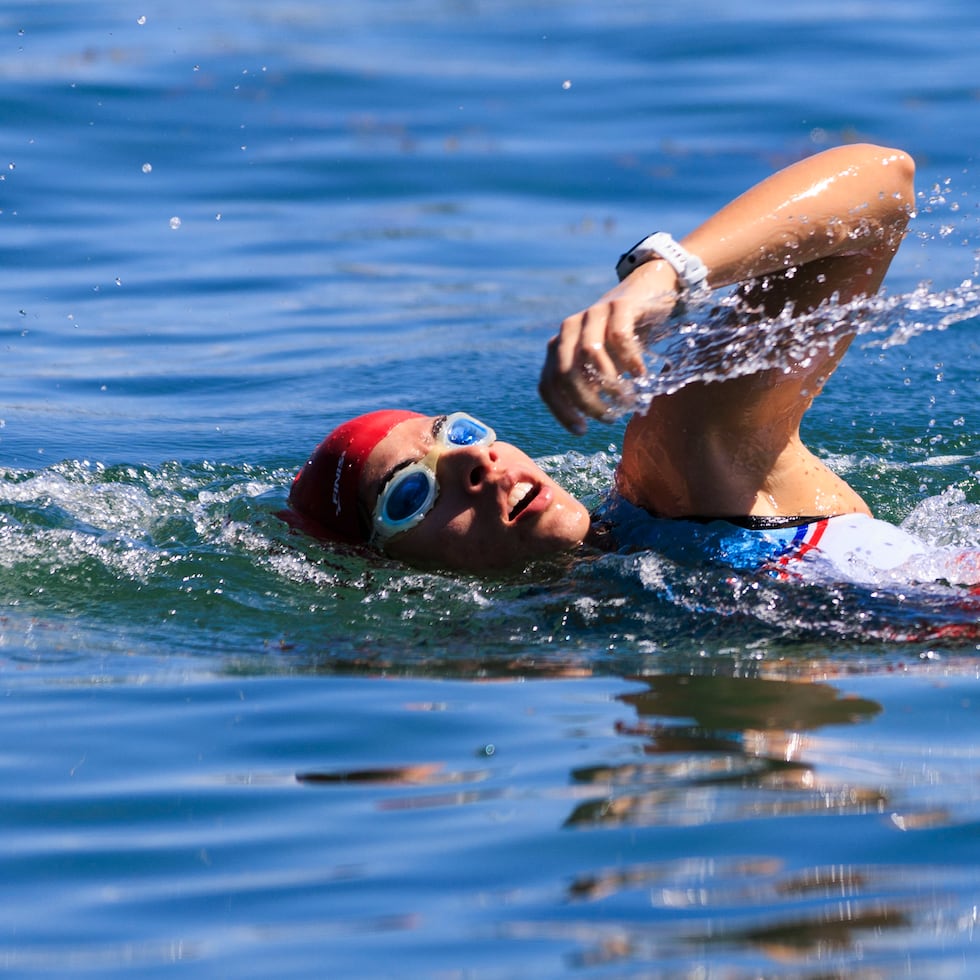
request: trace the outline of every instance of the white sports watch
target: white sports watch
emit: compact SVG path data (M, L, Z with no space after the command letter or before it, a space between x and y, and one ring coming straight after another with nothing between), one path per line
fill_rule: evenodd
M616 266L616 271L620 281L624 279L637 267L656 258L663 258L675 271L682 289L686 292L698 291L706 284L708 269L702 260L682 247L667 232L656 232L643 239L620 257Z

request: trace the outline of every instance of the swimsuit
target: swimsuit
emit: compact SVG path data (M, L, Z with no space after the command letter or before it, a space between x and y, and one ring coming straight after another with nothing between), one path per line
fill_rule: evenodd
M715 564L738 570L769 572L780 577L868 584L939 581L961 584L980 584L980 552L951 548L937 548L897 526L862 514L816 517L780 518L699 518L671 519L657 518L613 492L595 513L614 551L652 550L675 562L687 565Z

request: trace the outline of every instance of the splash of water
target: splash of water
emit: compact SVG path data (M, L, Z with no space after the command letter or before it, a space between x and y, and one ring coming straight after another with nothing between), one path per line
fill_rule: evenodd
M828 301L811 312L796 316L790 308L775 317L759 319L739 316L739 297L730 296L717 303L711 297L691 306L658 328L651 337L646 348L646 375L623 378L623 390L609 403L609 418L646 409L654 398L675 392L692 383L714 382L766 371L790 372L807 367L841 340L856 335L868 347L886 348L906 344L924 333L943 330L980 317L980 288L969 278L955 288L935 292L926 282L905 294L868 296L846 303Z

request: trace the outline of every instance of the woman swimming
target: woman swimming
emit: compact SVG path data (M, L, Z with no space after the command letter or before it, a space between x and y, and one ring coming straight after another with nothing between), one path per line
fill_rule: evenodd
M588 418L603 418L634 377L644 374L643 342L667 324L678 302L708 290L736 284L740 320L761 330L784 310L800 316L832 298L841 304L877 291L902 240L914 206L913 162L905 152L863 144L828 150L779 171L721 209L678 243L662 232L650 236L619 259L620 283L587 309L567 318L549 344L538 390L558 421L573 432L583 432ZM497 440L491 427L461 412L435 418L402 411L379 411L344 423L323 441L294 480L289 499L291 522L316 537L368 544L411 565L478 571L501 569L577 548L600 537L590 513L515 446ZM811 351L785 371L772 369L711 383L697 382L656 398L627 425L610 506L604 508L602 524L608 529L622 510L695 526L721 526L765 544L756 565L829 544L834 520L849 518L845 538L861 527L898 529L872 520L868 506L854 490L805 447L798 432L803 415L844 354L853 334Z

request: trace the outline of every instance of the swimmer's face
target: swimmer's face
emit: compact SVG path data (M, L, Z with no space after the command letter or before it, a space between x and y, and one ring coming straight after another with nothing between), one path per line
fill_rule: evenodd
M446 447L435 463L439 490L435 504L418 525L389 539L383 547L386 554L412 565L480 572L507 569L534 559L569 551L582 543L590 527L588 510L543 472L527 455L508 443L497 441L490 444ZM417 417L400 423L380 441L367 459L361 477L360 496L370 514L393 471L407 463L421 460L435 445L434 429L441 417Z

